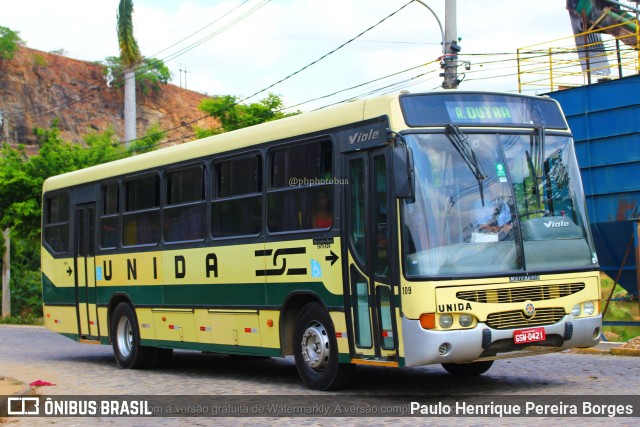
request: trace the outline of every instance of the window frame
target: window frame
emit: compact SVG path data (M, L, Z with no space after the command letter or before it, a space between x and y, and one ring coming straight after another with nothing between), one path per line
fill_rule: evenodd
M42 243L54 256L58 256L68 254L72 246L71 231L72 216L71 209L71 196L68 191L54 191L56 192L47 193L43 200L43 205L44 212L42 224ZM51 200L55 198L60 198L65 196L67 200L66 211L66 219L63 218L58 221L51 221ZM49 240L47 240L47 230L55 228L62 228L64 232L66 226L66 233L63 232L61 235L66 234L65 246L63 250L58 250L52 246Z
M123 189L121 195L123 202L121 210L121 241L122 247L129 248L134 247L157 246L162 242L162 183L161 170L159 167L158 170L143 173L135 175L125 176L121 184ZM158 235L155 241L144 243L139 243L137 239L135 244L127 244L125 240L125 234L127 226L127 219L135 215L152 214L157 212L157 222L156 227ZM146 207L141 209L131 210L127 206L129 195L127 184L134 181L142 180L150 177L155 178L156 184L155 186L158 193L155 201L156 205L152 207Z
M119 248L122 244L122 223L121 219L122 215L122 188L120 180L111 180L105 182L100 185L100 202L98 207L100 214L98 215L99 225L99 237L98 241L100 250L111 250ZM116 238L116 242L114 246L103 246L103 220L111 220L116 219L116 229L115 234ZM105 213L106 207L105 190L108 185L115 185L117 191L116 198L116 212Z
M209 222L208 218L209 214L207 197L208 193L208 177L209 175L207 165L204 161L197 161L168 167L162 171L162 175L160 187L161 196L160 198L161 220L161 241L165 244L172 245L189 242L200 242L205 240L208 235ZM166 239L167 213L178 210L193 208L199 206L203 206L204 223L203 228L198 236L193 238L170 240ZM170 189L168 181L170 175L176 173L196 168L200 168L201 172L202 184L201 199L183 202L169 204L169 193Z
M331 182L336 179L336 148L334 139L330 133L317 137L270 146L266 153L267 162L265 174L267 179L267 184L264 191L265 195L265 230L267 234L276 236L284 234L293 234L315 232L326 232L336 227L336 185L327 183L316 183L309 185L292 185L291 180L298 177L284 175L284 180L288 182L281 186L274 186L275 153L312 144L320 144L320 159L324 160L324 153L328 150L327 162L318 166L320 174L325 173L325 179L319 176L311 177L303 177L314 180ZM273 230L269 229L270 215L270 208L269 204L271 196L289 192L299 194L305 191L311 193L320 190L325 190L330 200L332 221L330 227L302 227L297 229ZM310 203L310 209L314 209Z
M208 179L212 187L209 192L210 198L208 204L210 208L208 216L210 220L208 233L211 238L215 240L226 240L240 238L254 238L260 236L265 228L264 225L265 212L264 208L265 192L265 156L263 152L258 150L250 150L223 156L214 159L211 163L211 173ZM258 211L259 211L258 229L256 233L245 234L217 235L214 229L214 223L213 216L216 211L214 205L221 205L225 203L239 201L247 201L252 199L259 200L260 204ZM220 196L220 176L218 167L226 163L251 158L257 158L257 188L253 192Z

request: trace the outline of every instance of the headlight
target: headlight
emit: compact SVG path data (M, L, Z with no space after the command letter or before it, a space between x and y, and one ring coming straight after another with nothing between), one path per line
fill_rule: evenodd
M581 313L580 304L576 304L572 309L571 311L571 315L575 317L578 317L580 314Z
M589 301L584 303L584 311L585 315L592 315L594 312L595 307L593 302L591 301Z
M467 327L471 325L473 321L473 317L471 315L467 314L461 314L459 318L459 324L463 327Z
M447 329L451 327L453 322L453 317L449 314L442 314L439 319L439 323L442 328Z

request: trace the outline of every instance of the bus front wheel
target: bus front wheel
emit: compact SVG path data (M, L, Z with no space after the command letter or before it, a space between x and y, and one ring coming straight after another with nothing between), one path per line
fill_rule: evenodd
M133 309L128 303L119 303L114 311L111 320L111 335L113 349L116 360L119 367L125 369L135 369L146 368L150 366L154 353L153 348L143 347L140 343L140 337L137 318Z
M477 376L483 374L489 370L493 363L492 359L491 361L487 361L468 363L443 363L442 365L445 370L449 373L455 376Z
M298 316L294 334L295 361L297 370L304 384L311 389L322 390L334 390L343 388L348 384L354 369L354 365L339 363L337 344L334 328L329 314L321 304L313 302L304 306Z

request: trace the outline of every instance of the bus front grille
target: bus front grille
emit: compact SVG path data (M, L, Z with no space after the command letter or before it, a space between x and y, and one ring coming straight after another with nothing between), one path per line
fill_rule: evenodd
M502 329L523 328L553 324L561 320L565 314L564 308L541 308L536 310L534 315L528 319L523 311L519 310L495 313L490 314L487 318L486 324L493 329Z
M564 297L582 291L585 287L585 283L575 283L573 284L554 284L520 287L516 287L467 291L460 291L456 293L457 298L467 301L482 303L507 303L524 302L528 300L535 301L549 300Z

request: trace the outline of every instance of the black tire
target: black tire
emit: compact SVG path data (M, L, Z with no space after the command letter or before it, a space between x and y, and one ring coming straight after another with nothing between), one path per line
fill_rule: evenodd
M353 374L355 366L351 364L339 363L337 343L333 324L328 312L321 304L313 302L304 306L297 317L294 335L294 353L297 370L302 381L309 388L317 390L335 390L343 388L348 384Z
M111 318L111 340L116 361L119 367L123 369L141 369L150 367L155 349L150 347L143 347L140 343L140 336L137 318L133 309L128 303L120 303L115 309Z
M459 364L457 363L443 363L442 365L445 370L449 373L455 376L464 376L462 377L477 376L483 374L491 368L493 361L480 361L482 362L464 363Z

